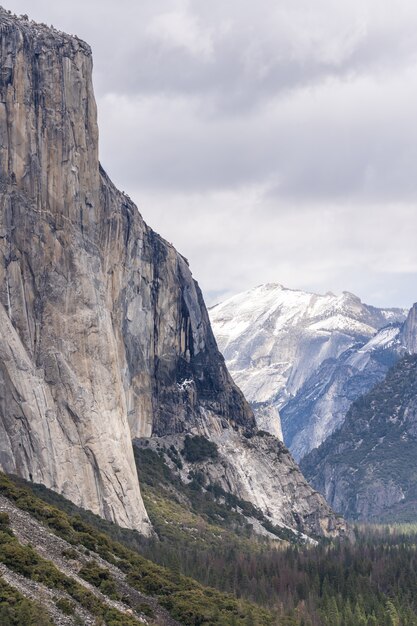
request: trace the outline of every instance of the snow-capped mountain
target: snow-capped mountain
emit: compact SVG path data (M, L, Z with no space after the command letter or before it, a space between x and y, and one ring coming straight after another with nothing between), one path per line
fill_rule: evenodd
M391 344L391 351L399 344L409 353L388 370L387 375L367 393L351 405L343 423L323 444L302 459L301 468L314 487L324 495L329 503L335 510L352 519L373 520L378 522L415 520L417 508L417 474L416 470L417 410L417 303L411 310L400 332ZM385 342L381 336L385 331L380 331L373 341L373 345L390 343L389 332L385 332Z
M212 308L210 314L213 328L220 348L234 379L254 407L260 428L276 433L280 428L278 412L281 416L284 440L298 460L322 442L342 421L351 403L385 375L397 352L401 351L400 328L408 311L401 309L382 309L364 304L358 297L350 293L320 295L286 288L278 284L265 284L235 296Z

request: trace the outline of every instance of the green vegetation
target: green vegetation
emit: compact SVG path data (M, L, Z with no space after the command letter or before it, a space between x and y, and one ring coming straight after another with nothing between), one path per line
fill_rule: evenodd
M190 462L194 462L203 461L209 459L214 459L218 457L217 445L203 436L191 436L187 435L184 442L184 446L182 453L186 460Z
M139 621L109 607L74 579L67 576L57 569L53 563L43 558L29 545L21 545L13 535L13 533L8 529L4 531L0 530L0 561L10 569L15 572L30 579L43 584L50 588L66 592L76 601L93 614L107 622L111 622L112 626L139 626ZM109 579L102 582L109 583ZM56 531L56 525L52 526Z
M355 544L339 541L312 546L274 542L254 538L239 511L229 510L226 515L227 503L215 502L213 493L178 484L160 455L144 448L137 452L145 502L160 539L146 540L133 531L122 530L85 511L68 515L34 496L33 491L74 513L77 509L58 495L38 486L20 489L7 478L0 477L0 491L75 545L81 544L91 550L91 561L83 575L101 589L102 580L111 580L110 573L93 561L95 552L124 571L130 585L148 595L153 596L183 625L203 625L312 626L417 626L417 526L385 527L357 527ZM170 567L164 568L150 562L144 556ZM225 500L224 493L216 490L216 497ZM201 585L188 577L198 579Z
M265 606L278 615L277 622L283 626L393 626L417 626L417 599L414 592L417 576L414 572L417 564L417 527L406 526L399 528L362 527L357 530L355 544L337 541L332 544L324 542L315 547L283 544L254 538L239 511L257 519L257 513L253 506L226 493L218 486L208 486L209 493L182 484L170 471L163 460L163 456L146 449L135 449L146 507L161 541L145 541L140 550L151 559L197 579L204 584L210 585ZM401 569L404 574L398 580L398 573Z
M182 469L183 468L183 464L177 450L174 445L172 445L168 448L167 453L168 457L171 459L178 469Z
M53 626L53 623L48 614L42 606L37 603L27 599L15 589L7 584L1 577L0 579L0 622L1 626Z
M85 580L95 586L104 594L113 600L120 600L121 598L117 590L117 586L108 569L100 567L95 561L90 561L82 567L78 574Z
M58 598L55 602L56 605L59 610L66 615L73 615L75 612L75 607L74 603L65 598Z
M273 624L274 620L270 612L248 602L206 587L185 576L152 563L136 552L109 537L84 521L81 516L70 516L33 495L29 488L18 486L8 477L0 473L0 493L5 496L73 545L81 545L110 563L116 564L126 575L127 582L134 588L147 595L156 597L160 605L167 609L175 619L185 626L204 625L209 626L246 625L248 615L254 624L264 625ZM88 609L115 626L130 626L138 622L107 607L75 581L62 574L53 564L43 559L29 546L21 546L13 536L2 532L3 543L0 552L0 560L13 570L56 589L62 589ZM96 580L101 590L100 576L103 572L93 564L84 569L84 575ZM121 534L133 543L143 541L137 533L127 531ZM104 582L112 579L104 576ZM48 490L42 490L45 496ZM90 516L94 522L96 516Z

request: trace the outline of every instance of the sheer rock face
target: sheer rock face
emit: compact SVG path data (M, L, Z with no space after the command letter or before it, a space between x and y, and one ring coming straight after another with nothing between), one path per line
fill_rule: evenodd
M125 396L118 357L115 323L110 307L109 277L101 240L109 224L101 203L102 189L98 164L98 133L91 77L92 61L89 47L81 41L24 21L10 18L3 11L0 15L1 52L0 117L0 236L1 261L0 266L0 359L1 467L59 491L77 503L121 524L148 532L150 527L142 501L132 455Z
M410 354L417 354L417 304L416 302L410 310L402 329L401 336L402 342Z
M91 80L92 59L89 47L80 40L0 11L0 468L51 487L78 504L116 522L148 534L151 530L141 496L131 445L132 437L181 437L184 432L201 432L214 439L233 440L234 454L224 458L225 472L236 476L229 489L239 490L247 479L243 477L238 447L245 451L246 471L255 471L268 443L264 440L249 453L242 433L256 432L254 414L229 375L217 347L202 296L185 259L145 224L134 204L113 185L99 165L96 109ZM275 494L287 491L293 495L279 498L280 513L272 516L276 522L292 518L290 510L298 496L304 517L316 520L317 533L332 534L344 530L322 498L310 489L295 464L283 482L275 453L273 464L263 461L269 471L262 477L260 470L250 496L260 502L264 510L276 510ZM271 436L271 451L278 442ZM300 530L311 528L300 521Z
M89 47L80 40L8 15L0 10L0 252L0 415L0 467L56 489L72 500L126 526L134 526L145 532L149 525L140 494L130 437L181 431L185 423L197 418L201 402L221 416L232 416L236 422L252 423L252 412L231 381L211 333L201 294L192 278L186 261L170 246L145 225L131 200L117 191L99 166L96 109L91 80L92 61ZM187 382L194 380L192 394Z

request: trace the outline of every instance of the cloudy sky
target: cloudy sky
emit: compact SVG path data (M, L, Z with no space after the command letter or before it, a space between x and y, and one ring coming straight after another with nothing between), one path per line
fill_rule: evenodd
M412 0L256 0L118 0L2 0L5 7L80 36L92 45L95 62L95 83L101 135L101 161L113 180L136 201L146 220L187 257L209 303L264 282L280 282L287 286L323 292L349 290L373 304L409 306L417 298L417 4Z

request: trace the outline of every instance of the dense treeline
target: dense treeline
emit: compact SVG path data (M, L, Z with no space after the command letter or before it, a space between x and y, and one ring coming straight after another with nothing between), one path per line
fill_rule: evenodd
M189 485L182 485L169 471L162 455L141 450L136 456L141 477L146 505L160 540L145 541L140 549L149 558L209 585L267 607L279 616L279 624L292 626L417 626L417 527L382 528L366 526L356 529L354 543L340 541L312 546L295 545L283 546L274 542L250 539L248 529L239 513L245 505L240 501L232 512L225 502L213 500L214 488L208 494L194 478ZM178 493L178 499L173 494L173 485Z
M240 613L234 609L222 623L220 595L216 598L220 611L218 615L210 613L209 605L191 594L184 598L181 608L183 624L241 624L262 626L267 623L283 626L417 626L417 527L361 527L356 529L356 542L350 543L341 541L314 546L292 545L256 539L252 536L239 511L231 511L223 504L208 498L196 480L177 494L178 484L175 480L169 485L169 474L159 455L143 455L149 465L141 469L145 502L160 539L144 540L133 531L124 531L86 512L80 512L81 517L101 531L105 526L107 533L153 561L169 567L177 581L182 573L204 584L265 607L268 611L261 618L258 607ZM32 486L36 493L74 514L76 507L43 488ZM164 575L164 588L173 596L173 579ZM100 579L101 571L84 571L84 576L92 581L94 577ZM144 591L142 578L136 580Z
M178 546L169 542L150 542L144 551L148 557L196 578L202 582L276 610L283 620L279 623L297 626L417 626L417 532L398 534L387 529L383 531L357 531L356 543L337 542L331 545L320 545L313 547L290 546L285 549L271 549L270 544L252 549L246 544L214 547L212 543L209 550L204 546L181 542Z

